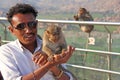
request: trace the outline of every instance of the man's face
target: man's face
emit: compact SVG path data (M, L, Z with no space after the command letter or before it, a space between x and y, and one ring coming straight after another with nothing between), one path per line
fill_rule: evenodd
M22 14L18 13L19 14L15 14L12 19L12 25L9 29L19 40L23 45L26 45L33 44L35 41L37 33L37 21L36 21L34 16L32 16L34 15L30 13L26 14Z

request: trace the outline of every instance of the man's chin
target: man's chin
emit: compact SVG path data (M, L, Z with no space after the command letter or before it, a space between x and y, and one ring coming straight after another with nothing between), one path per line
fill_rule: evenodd
M35 38L30 38L25 40L27 44L28 43L32 43L35 42Z

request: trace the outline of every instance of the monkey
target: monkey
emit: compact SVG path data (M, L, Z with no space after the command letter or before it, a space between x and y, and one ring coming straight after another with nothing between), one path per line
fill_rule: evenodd
M85 21L93 21L93 19L89 12L84 8L80 8L77 14L78 15L74 15L74 19L76 20Z
M43 35L43 40L42 38L43 42L42 51L43 51L50 57L48 57L51 61L52 59L54 54L55 55L62 53L62 51L66 50L67 48L67 44L64 36L62 30L60 26L53 24L51 24L51 26L50 24L44 32ZM69 73L73 76L74 80L78 80L77 79L73 74L73 73L70 72L70 71L63 67L64 66L60 64L59 66L58 64L58 68L59 68L64 71Z
M84 8L80 8L77 14L78 15L74 15L74 19L77 21L93 21L94 19L93 18L88 11ZM82 31L89 33L93 30L94 26L92 25L79 25Z
M66 50L67 48L67 46L65 38L62 32L61 27L60 27L56 25L52 24L53 25L48 26L43 35L43 45L42 50L46 52L48 56L51 56L55 54L59 54L63 51L61 50Z

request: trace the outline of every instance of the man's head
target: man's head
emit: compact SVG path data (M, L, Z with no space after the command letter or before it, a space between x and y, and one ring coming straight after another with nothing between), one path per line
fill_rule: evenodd
M11 25L9 27L10 32L16 36L22 44L27 45L34 43L35 39L36 39L37 31L37 24L38 20L37 22L36 17L38 12L35 10L35 8L28 4L16 4L15 6L11 7L8 13L7 14L8 21L9 21Z
M37 11L35 8L28 4L16 4L16 5L10 8L7 14L7 18L10 23L11 23L13 15L17 14L18 13L24 14L28 13L32 13L36 19L36 17L38 12Z

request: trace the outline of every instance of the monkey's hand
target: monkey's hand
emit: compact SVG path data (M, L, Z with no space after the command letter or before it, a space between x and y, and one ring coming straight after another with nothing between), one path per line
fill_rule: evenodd
M51 55L46 59L51 62L52 60L53 62L54 57L55 56Z
M63 52L60 54L54 55L54 61L56 62L63 61L63 63L64 63L68 62L67 61L70 57L75 49L74 47L70 46L69 47L68 45L67 50L64 51L63 49ZM65 59L65 57L66 57L66 58ZM64 61L65 61L66 62L64 62Z
M37 51L33 56L32 60L37 64L40 66L45 64L47 62L47 58L48 58L47 54L46 54L42 51Z
M77 22L79 20L78 16L74 15L74 18Z

